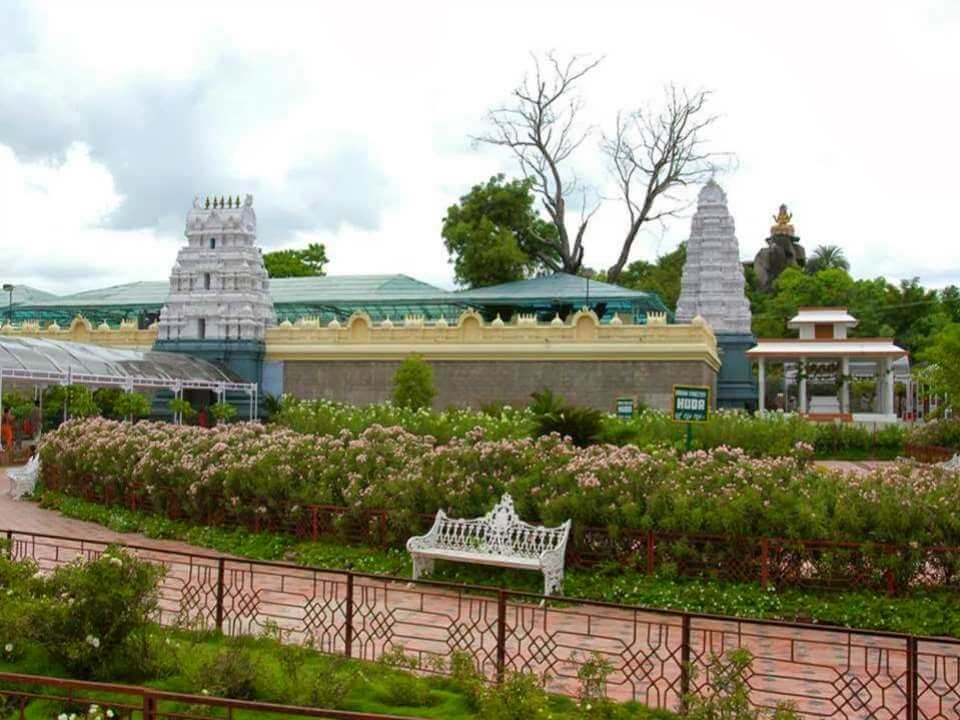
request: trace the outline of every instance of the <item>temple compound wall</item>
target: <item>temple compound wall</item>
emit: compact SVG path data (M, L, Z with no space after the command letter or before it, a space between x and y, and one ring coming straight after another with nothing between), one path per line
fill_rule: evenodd
M527 316L509 324L496 320L486 323L478 313L465 312L455 324L437 323L428 325L412 317L400 326L388 321L375 325L359 314L343 325L334 322L322 327L307 321L268 329L265 384L281 383L283 392L302 398L320 398L360 405L383 402L391 397L393 375L402 360L413 353L422 356L433 367L436 390L434 408L502 403L518 406L529 404L531 393L546 387L576 403L612 413L619 397L631 397L657 409L670 409L673 384L707 385L714 389L720 364L715 336L701 319L685 325L667 325L665 316L652 315L647 325L628 325L618 321L602 325L593 313L580 311L563 322L539 323Z
M667 324L665 315L651 314L644 325L623 323L617 317L611 323L600 323L592 311L579 311L565 321L539 322L531 316L519 316L509 324L497 319L488 323L475 311L467 311L454 323L426 323L416 316L395 324L388 320L375 324L364 314L353 315L345 324L333 321L325 325L306 319L265 329L266 353L262 391L276 395L286 393L303 398L320 398L361 405L383 402L391 397L393 374L407 356L420 355L433 366L436 391L435 408L503 403L518 406L527 405L533 392L547 387L570 401L611 413L619 397L631 397L655 408L669 410L674 384L706 385L714 389L720 364L716 339L708 324L698 317L688 324ZM138 330L135 323L124 323L120 328L96 327L80 316L67 327L30 323L0 328L3 334L89 343L106 347L149 350L157 339L158 325Z

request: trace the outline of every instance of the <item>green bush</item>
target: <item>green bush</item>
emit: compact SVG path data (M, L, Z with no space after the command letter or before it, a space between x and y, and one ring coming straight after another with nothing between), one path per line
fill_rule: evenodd
M120 395L116 400L113 407L115 413L121 418L130 419L146 417L151 413L151 404L149 399L145 396L139 393L133 392L127 392Z
M404 360L397 369L393 377L393 403L399 407L415 410L426 409L430 407L436 392L434 384L432 367L418 355L411 355Z
M960 418L945 418L927 421L913 426L908 433L908 441L913 444L928 446L938 446L960 451Z
M256 699L265 682L263 678L263 663L260 655L251 651L242 640L232 640L213 654L202 660L197 667L197 673L193 679L193 684L216 696L248 700Z
M802 720L800 716L790 704L779 704L772 712L754 707L750 702L750 687L747 681L750 675L753 658L750 652L744 649L737 649L729 652L723 657L712 654L706 673L707 683L706 692L688 694L684 699L686 720ZM697 682L696 668L691 668L692 682Z
M544 688L543 679L531 673L507 672L501 684L486 687L479 702L479 715L486 720L533 720L540 717L547 717L549 713L549 698Z
M429 684L424 679L412 674L419 669L419 663L416 657L407 655L402 645L398 645L383 653L378 660L379 664L387 670L382 680L384 701L391 706L423 707L432 704L431 689Z
M237 408L228 402L219 402L210 406L210 412L216 420L218 424L226 424L233 420L237 415Z
M579 447L585 447L595 442L599 436L603 427L604 415L598 411L587 407L571 405L547 388L533 394L533 401L530 408L534 416L536 436L544 436L555 433L562 437L570 437L573 444Z
M125 656L131 643L146 644L150 625L158 604L158 585L164 574L162 567L138 559L119 548L110 547L100 557L89 562L78 560L56 568L48 578L34 578L39 585L31 615L32 632L52 656L78 677L90 677L113 667L117 659Z

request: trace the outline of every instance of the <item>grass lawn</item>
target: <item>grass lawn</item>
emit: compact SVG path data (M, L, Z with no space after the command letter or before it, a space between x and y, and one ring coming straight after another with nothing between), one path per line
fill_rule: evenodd
M128 668L129 672L97 680L141 685L165 691L189 694L203 694L285 704L297 704L359 712L457 720L481 718L463 685L454 679L436 676L421 677L377 663L350 661L288 647L286 657L276 641L270 638L227 639L218 635L154 629L151 633L151 645L162 649L149 652L149 668ZM140 699L122 694L77 692L75 703L39 699L29 702L24 717L48 720L62 713L76 713L82 718L94 702L105 710L113 703L138 704ZM50 661L41 646L29 646L15 661L0 658L0 671L59 677L70 676ZM618 720L665 720L675 717L671 712L650 710L633 702L619 706ZM581 718L575 700L550 695L546 702L550 716L558 720ZM161 712L198 712L184 703L163 702ZM246 711L233 712L233 718L265 718L277 715ZM43 694L63 694L58 688L16 688ZM202 715L226 716L226 712L203 707Z
M565 580L565 592L567 596L677 610L817 623L927 635L960 637L960 605L951 591L915 591L894 598L874 591L823 591L796 589L763 589L756 583L734 583L717 580L681 579L645 574L614 567L590 569L568 569ZM175 539L239 556L265 560L281 560L312 566L410 577L410 558L404 550L345 545L332 542L299 542L289 536L266 533L254 534L244 530L215 528L174 521L152 515L99 505L59 494L46 493L41 503L70 517L92 521L119 532L138 532L154 538ZM506 587L521 591L542 592L542 578L538 573L438 562L434 577L445 580Z

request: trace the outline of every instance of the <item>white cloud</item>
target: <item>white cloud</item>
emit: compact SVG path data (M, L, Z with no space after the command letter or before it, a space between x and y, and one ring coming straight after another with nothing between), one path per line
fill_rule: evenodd
M145 3L44 3L24 8L0 33L0 67L9 101L0 112L0 179L6 202L0 221L0 265L3 276L60 291L136 279L164 279L180 241L179 221L195 193L256 191L262 238L278 247L316 239L327 243L332 273L402 272L449 285L451 274L438 232L445 209L473 184L498 171L516 172L505 153L470 146L469 136L482 130L485 109L504 99L529 66L529 50L606 54L604 64L584 83L585 122L608 127L616 110L650 101L668 81L715 90L715 148L736 153L737 169L720 180L726 185L745 259L760 249L777 204L788 202L805 246L843 245L858 276L920 277L936 285L960 281L960 247L951 215L960 150L954 136L960 105L955 44L960 15L954 3L636 3L495 2L470 5L454 3ZM612 202L596 216L588 238L586 262L598 268L611 264L624 231L622 211ZM688 222L676 220L662 234L648 233L635 245L634 260L669 250L688 234ZM577 169L591 178L601 177L594 147L586 144Z

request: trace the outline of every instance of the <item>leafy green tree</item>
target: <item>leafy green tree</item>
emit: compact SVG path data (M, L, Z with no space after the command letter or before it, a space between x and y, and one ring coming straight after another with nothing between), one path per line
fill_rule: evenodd
M822 270L831 269L841 269L849 272L850 266L841 247L834 245L820 245L815 249L810 258L808 258L804 269L808 274L812 275Z
M960 323L950 323L942 328L934 337L928 347L920 353L920 359L930 363L930 367L926 370L925 377L936 389L940 393L946 394L949 404L955 409L960 407L960 343Z
M130 420L145 417L151 413L151 404L149 399L145 396L139 393L133 392L128 392L121 395L113 405L114 412L119 416Z
M393 379L393 402L398 406L416 410L429 408L436 393L431 366L418 355L411 355L404 360L395 372Z
M538 247L543 252L544 240L552 238L556 231L554 226L539 217L536 211L530 180L507 180L501 174L491 178L487 183L476 185L455 204L449 207L443 222L442 234L458 284L469 287L480 287L523 279L544 266L537 257Z
M275 278L321 276L325 274L324 267L328 261L324 244L311 243L304 249L292 249L276 251L264 254L263 259L269 277Z
M618 284L633 289L656 293L671 310L675 310L680 293L682 272L686 257L686 245L684 241L672 252L659 256L654 263L641 260L630 263L618 278Z

